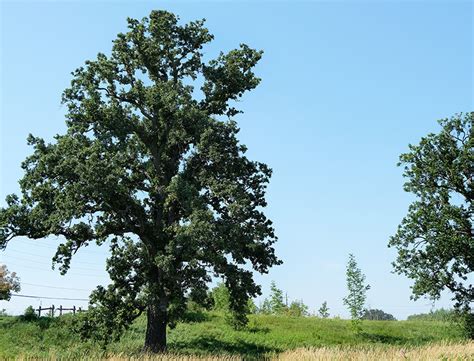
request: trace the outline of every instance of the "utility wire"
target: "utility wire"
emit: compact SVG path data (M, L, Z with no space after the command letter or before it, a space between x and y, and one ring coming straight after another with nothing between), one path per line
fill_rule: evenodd
M49 266L51 266L52 263L47 264L47 263L35 260L29 259L13 256L5 256L6 259L12 258L16 260L36 263L46 267ZM71 265L70 268L74 270L77 269L77 270L92 271L104 271L104 269L88 267L78 267Z
M89 301L89 299L68 298L57 297L53 297L39 296L27 295L13 294L10 296L27 298L46 299L60 300L83 301Z
M46 267L49 264L46 264L43 262L32 260L27 259L14 256L9 256L4 258L13 258L13 259L27 262L31 262L33 263L42 265ZM72 266L70 268L74 270L78 270L95 271L103 271L103 269L93 268L88 268Z
M60 287L43 285L21 282L21 285L26 285L38 287L56 289L70 290L81 291L92 291L89 289L71 288L65 287Z
M18 244L27 242L32 245L38 247L46 249L56 250L60 244L54 245L50 243L39 243L42 241L34 241L30 239L24 238L14 243ZM83 253L100 254L104 254L101 252L99 252L95 250L87 249L85 247L81 247L78 252Z
M59 273L56 273L54 270L50 269L49 270L37 267L33 267L25 265L22 265L15 263L10 262L8 263L16 267L22 267L39 271L51 273L51 272L55 273L59 275ZM80 273L72 272L67 272L66 275L76 276L94 277L97 278L97 275L91 274ZM66 276L65 275L61 275L64 276Z
M31 256L38 257L38 254L35 254L22 251L19 251L15 249L9 249L5 252L8 253L12 252L15 253L19 253L19 254ZM75 263L87 265L98 265L98 262L92 263L94 262L76 261L75 261L73 257L71 263Z

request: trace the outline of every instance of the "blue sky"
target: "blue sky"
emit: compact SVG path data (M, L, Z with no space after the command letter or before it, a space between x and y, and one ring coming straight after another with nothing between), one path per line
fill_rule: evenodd
M167 9L178 14L184 22L204 17L216 40L204 50L209 58L236 47L242 42L266 52L256 71L263 80L259 88L244 97L240 105L245 112L236 118L241 128L240 140L249 147L249 157L270 164L274 172L268 191L268 215L274 222L279 239L276 249L284 264L275 268L267 275L256 277L267 295L271 279L293 299L303 299L314 312L326 299L332 315L348 316L341 299L346 295L345 269L348 253L354 253L372 288L368 293L368 304L401 318L431 309L430 301L410 302L410 280L391 273L395 252L387 247L388 238L394 233L412 198L402 190L402 170L396 167L398 156L427 133L438 129L436 120L463 111L471 111L473 103L473 6L472 2L440 1L362 2L358 1L308 2L183 2L54 2L1 2L1 168L0 198L18 191L17 181L22 175L20 163L32 151L25 145L28 132L48 139L64 131L64 108L60 103L60 96L71 80L70 72L100 52L108 53L115 35L126 28L126 17L142 18L153 9ZM103 269L107 250L92 246L77 254L69 275L63 277L49 270L51 257L58 239L35 241L20 239L12 241L5 252L0 253L0 262L17 271L23 282L22 294L69 298L87 298L90 289L108 279ZM0 308L21 313L28 304L87 305L81 301L13 298L9 303L0 302ZM436 307L450 306L449 298L446 294Z

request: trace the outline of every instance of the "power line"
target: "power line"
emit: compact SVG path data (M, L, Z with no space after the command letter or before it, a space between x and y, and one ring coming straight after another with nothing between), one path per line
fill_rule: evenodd
M34 260L31 260L14 256L9 256L5 258L11 258L22 261L31 262L45 266L49 266L43 262L38 261ZM103 269L85 268L81 267L71 266L70 268L74 270L78 270L95 271L103 271Z
M13 294L10 296L27 298L46 299L62 300L81 301L89 301L89 299L83 299L71 298L53 297L39 296L27 295Z
M13 249L9 249L4 252L8 253L11 252L31 256L38 257L38 254L28 253L29 252L20 251ZM90 265L97 265L98 263L89 262L81 261L76 261L74 260L76 259L72 258L73 261L71 263L85 264Z
M36 241L26 238L24 238L14 243L16 244L20 244L22 242L27 242L30 244L41 248L55 250L58 248L59 244L56 245L40 243L38 243L42 241ZM99 251L89 249L85 249L85 247L81 247L78 252L83 253L103 254L101 253L103 252L97 252ZM55 240L59 241L59 237Z
M40 287L44 288L59 289L69 290L82 291L92 291L89 289L83 289L75 288L61 287L51 286L35 284L23 282L21 282L21 285L26 285Z
M53 270L48 270L41 268L37 267L33 267L25 265L16 264L16 263L9 262L9 264L10 264L16 267L22 267L39 271L51 273L52 272L58 274ZM97 278L97 275L91 274L80 273L72 272L67 272L66 275L76 276L94 277ZM61 275L64 276L66 276L65 275Z

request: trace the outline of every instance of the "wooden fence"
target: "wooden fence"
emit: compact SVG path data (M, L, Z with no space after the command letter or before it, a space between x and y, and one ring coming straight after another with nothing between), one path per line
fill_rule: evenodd
M76 308L76 305L71 308L65 308L61 305L57 308L53 305L50 307L41 307L41 306L37 309L36 310L38 313L38 317L41 317L42 311L49 311L47 315L51 317L54 317L56 312L59 311L59 316L62 316L64 311L72 311L73 314L79 313L83 311L81 307Z

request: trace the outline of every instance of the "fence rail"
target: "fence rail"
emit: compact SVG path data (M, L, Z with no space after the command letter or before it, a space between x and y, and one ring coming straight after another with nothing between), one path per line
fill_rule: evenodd
M64 311L72 311L73 314L79 313L85 311L80 307L76 308L76 305L71 308L66 308L61 305L57 308L53 305L51 305L51 307L40 307L35 310L38 312L38 317L41 317L42 311L49 311L47 316L54 317L56 312L59 311L59 316L62 316Z

